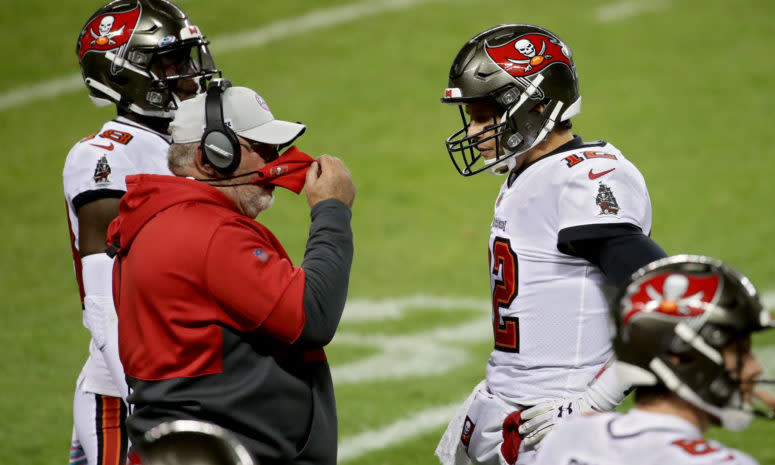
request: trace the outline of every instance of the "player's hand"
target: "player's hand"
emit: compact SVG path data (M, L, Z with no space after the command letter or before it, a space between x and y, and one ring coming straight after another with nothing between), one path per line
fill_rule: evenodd
M349 172L342 161L338 158L327 155L322 155L309 168L306 175L305 191L309 206L312 207L321 201L329 199L336 199L341 201L351 208L355 197L356 189Z
M775 418L775 395L770 392L763 389L757 389L753 391L753 396L764 404L769 411L765 412L762 412L765 417L771 418Z
M561 399L554 399L540 403L528 409L521 411L519 433L525 448L539 449L541 439L554 427L556 423L562 419L577 415L582 415L597 412L581 397L576 398Z

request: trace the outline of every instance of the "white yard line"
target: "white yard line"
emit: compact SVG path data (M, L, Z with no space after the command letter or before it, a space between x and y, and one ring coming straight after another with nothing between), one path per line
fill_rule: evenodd
M597 21L605 23L625 20L649 12L665 10L671 6L668 0L626 0L602 6L595 10L595 17Z
M407 9L432 0L369 0L331 8L313 11L293 18L282 20L254 30L213 38L211 47L217 60L219 54L260 46L306 32L323 29L392 11ZM84 85L80 74L73 74L56 78L36 84L22 87L0 94L0 111L28 104L38 100L50 98L84 89Z
M358 458L375 451L387 448L393 445L441 427L447 425L454 415L462 402L425 410L378 429L366 431L357 435L342 439L339 444L338 455L338 460L342 462ZM428 445L429 462L433 460L433 452L436 447L436 442Z

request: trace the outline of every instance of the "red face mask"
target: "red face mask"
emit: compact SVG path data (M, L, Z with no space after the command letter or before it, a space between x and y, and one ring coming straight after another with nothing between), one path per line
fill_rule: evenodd
M270 184L288 189L297 194L301 192L306 181L306 173L311 163L315 161L312 157L292 146L288 149L278 158L257 171L259 177L253 181L252 184Z

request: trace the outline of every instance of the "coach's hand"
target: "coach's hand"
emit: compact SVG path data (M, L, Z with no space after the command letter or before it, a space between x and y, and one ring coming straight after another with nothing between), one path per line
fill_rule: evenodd
M597 412L587 402L583 397L576 398L561 399L554 399L540 403L528 409L522 411L520 417L520 426L518 430L525 448L530 448L537 449L541 440L554 426L561 419L576 415L581 415Z
M319 202L328 199L336 199L341 201L351 208L354 201L356 190L348 170L340 159L327 155L321 155L309 168L306 175L305 191L309 206L312 207Z

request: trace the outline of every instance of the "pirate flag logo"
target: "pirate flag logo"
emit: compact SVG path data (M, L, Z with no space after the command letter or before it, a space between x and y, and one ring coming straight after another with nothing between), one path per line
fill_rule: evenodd
M609 186L602 183L600 183L598 192L595 200L600 209L599 215L617 215L619 210L618 204Z
M111 173L111 169L109 164L105 155L104 155L98 160L93 177L94 181L98 184L105 183L109 182L109 176Z
M721 294L722 284L718 275L688 275L672 273L663 273L649 278L638 284L638 290L625 303L624 323L627 322L638 313L656 313L667 316L678 317L694 317L702 315L705 311L705 305L716 302Z
M78 51L79 59L83 58L84 54L90 51L94 51L103 52L121 47L126 45L133 33L138 21L140 13L140 6L129 11L121 13L116 13L109 15L97 16L85 27L81 34L78 44Z
M492 47L485 42L485 50L488 56L500 67L514 77L525 77L540 71L553 63L560 63L570 67L574 66L570 63L571 54L570 50L566 45L555 38L540 33L531 33L519 37L503 45Z

